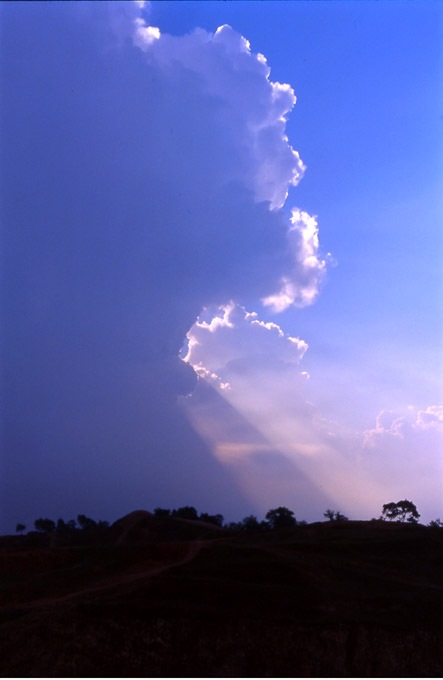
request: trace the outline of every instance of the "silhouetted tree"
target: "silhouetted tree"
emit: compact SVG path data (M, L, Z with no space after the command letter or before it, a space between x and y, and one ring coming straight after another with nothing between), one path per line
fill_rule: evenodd
M331 521L333 521L335 517L335 511L328 508L323 514L324 518L325 517Z
M201 513L199 518L201 521L210 523L220 527L222 527L224 518L223 515L219 514L214 515L210 515L206 513Z
M109 527L109 522L104 520L99 520L97 524L97 528L100 529L104 529Z
M285 507L280 507L269 510L266 515L266 519L269 525L273 529L277 529L287 527L296 526L296 520L292 511Z
M84 530L89 530L97 528L97 522L94 520L88 517L83 514L79 514L77 518L78 523L81 529Z
M27 526L21 523L17 523L16 527L16 531L17 533L21 533L25 531L26 527Z
M171 510L168 509L156 508L154 510L154 515L157 517L169 517L171 514Z
M56 526L54 520L40 518L34 521L34 526L36 530L42 533L50 533L55 531Z
M190 506L184 506L172 511L171 515L173 517L191 520L198 520L198 515L197 511L194 507Z
M390 520L390 521L395 520L402 522L417 523L420 516L414 503L406 499L396 502L391 502L383 505L382 518Z
M229 531L238 532L244 530L244 527L242 522L231 522L226 525L226 527Z

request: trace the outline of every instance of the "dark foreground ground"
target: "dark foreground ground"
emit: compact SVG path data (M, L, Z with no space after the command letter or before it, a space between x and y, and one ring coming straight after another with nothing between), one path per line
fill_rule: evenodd
M312 676L410 676L433 677L443 676L443 529L373 522L322 523L262 534L233 536L206 524L176 519L157 519L142 511L127 516L109 528L98 532L74 532L68 538L58 534L0 537L0 676L146 676Z

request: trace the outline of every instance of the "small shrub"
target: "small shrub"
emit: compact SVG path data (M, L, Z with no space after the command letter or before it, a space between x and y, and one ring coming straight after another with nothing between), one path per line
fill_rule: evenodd
M439 518L436 519L429 522L428 526L434 528L443 528L443 523Z
M339 511L335 511L329 508L322 514L331 521L348 521L348 517Z

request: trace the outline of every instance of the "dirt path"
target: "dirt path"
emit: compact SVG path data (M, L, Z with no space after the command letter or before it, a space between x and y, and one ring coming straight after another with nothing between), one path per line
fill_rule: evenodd
M205 541L199 540L190 542L186 554L178 559L171 561L164 560L162 564L145 569L132 574L121 573L117 575L105 582L99 583L92 587L76 591L60 597L45 598L17 604L21 609L33 609L41 607L53 606L74 601L86 595L94 595L115 589L119 589L134 583L148 581L153 577L172 568L180 566L191 561L201 552L205 545L218 541L219 539L214 539Z

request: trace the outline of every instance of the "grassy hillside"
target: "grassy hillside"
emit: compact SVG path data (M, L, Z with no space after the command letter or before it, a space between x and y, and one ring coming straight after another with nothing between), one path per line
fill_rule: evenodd
M438 676L443 674L443 529L383 522L330 522L254 534L233 534L209 524L172 518L159 518L139 510L98 532L0 537L0 660L2 676L421 676Z

